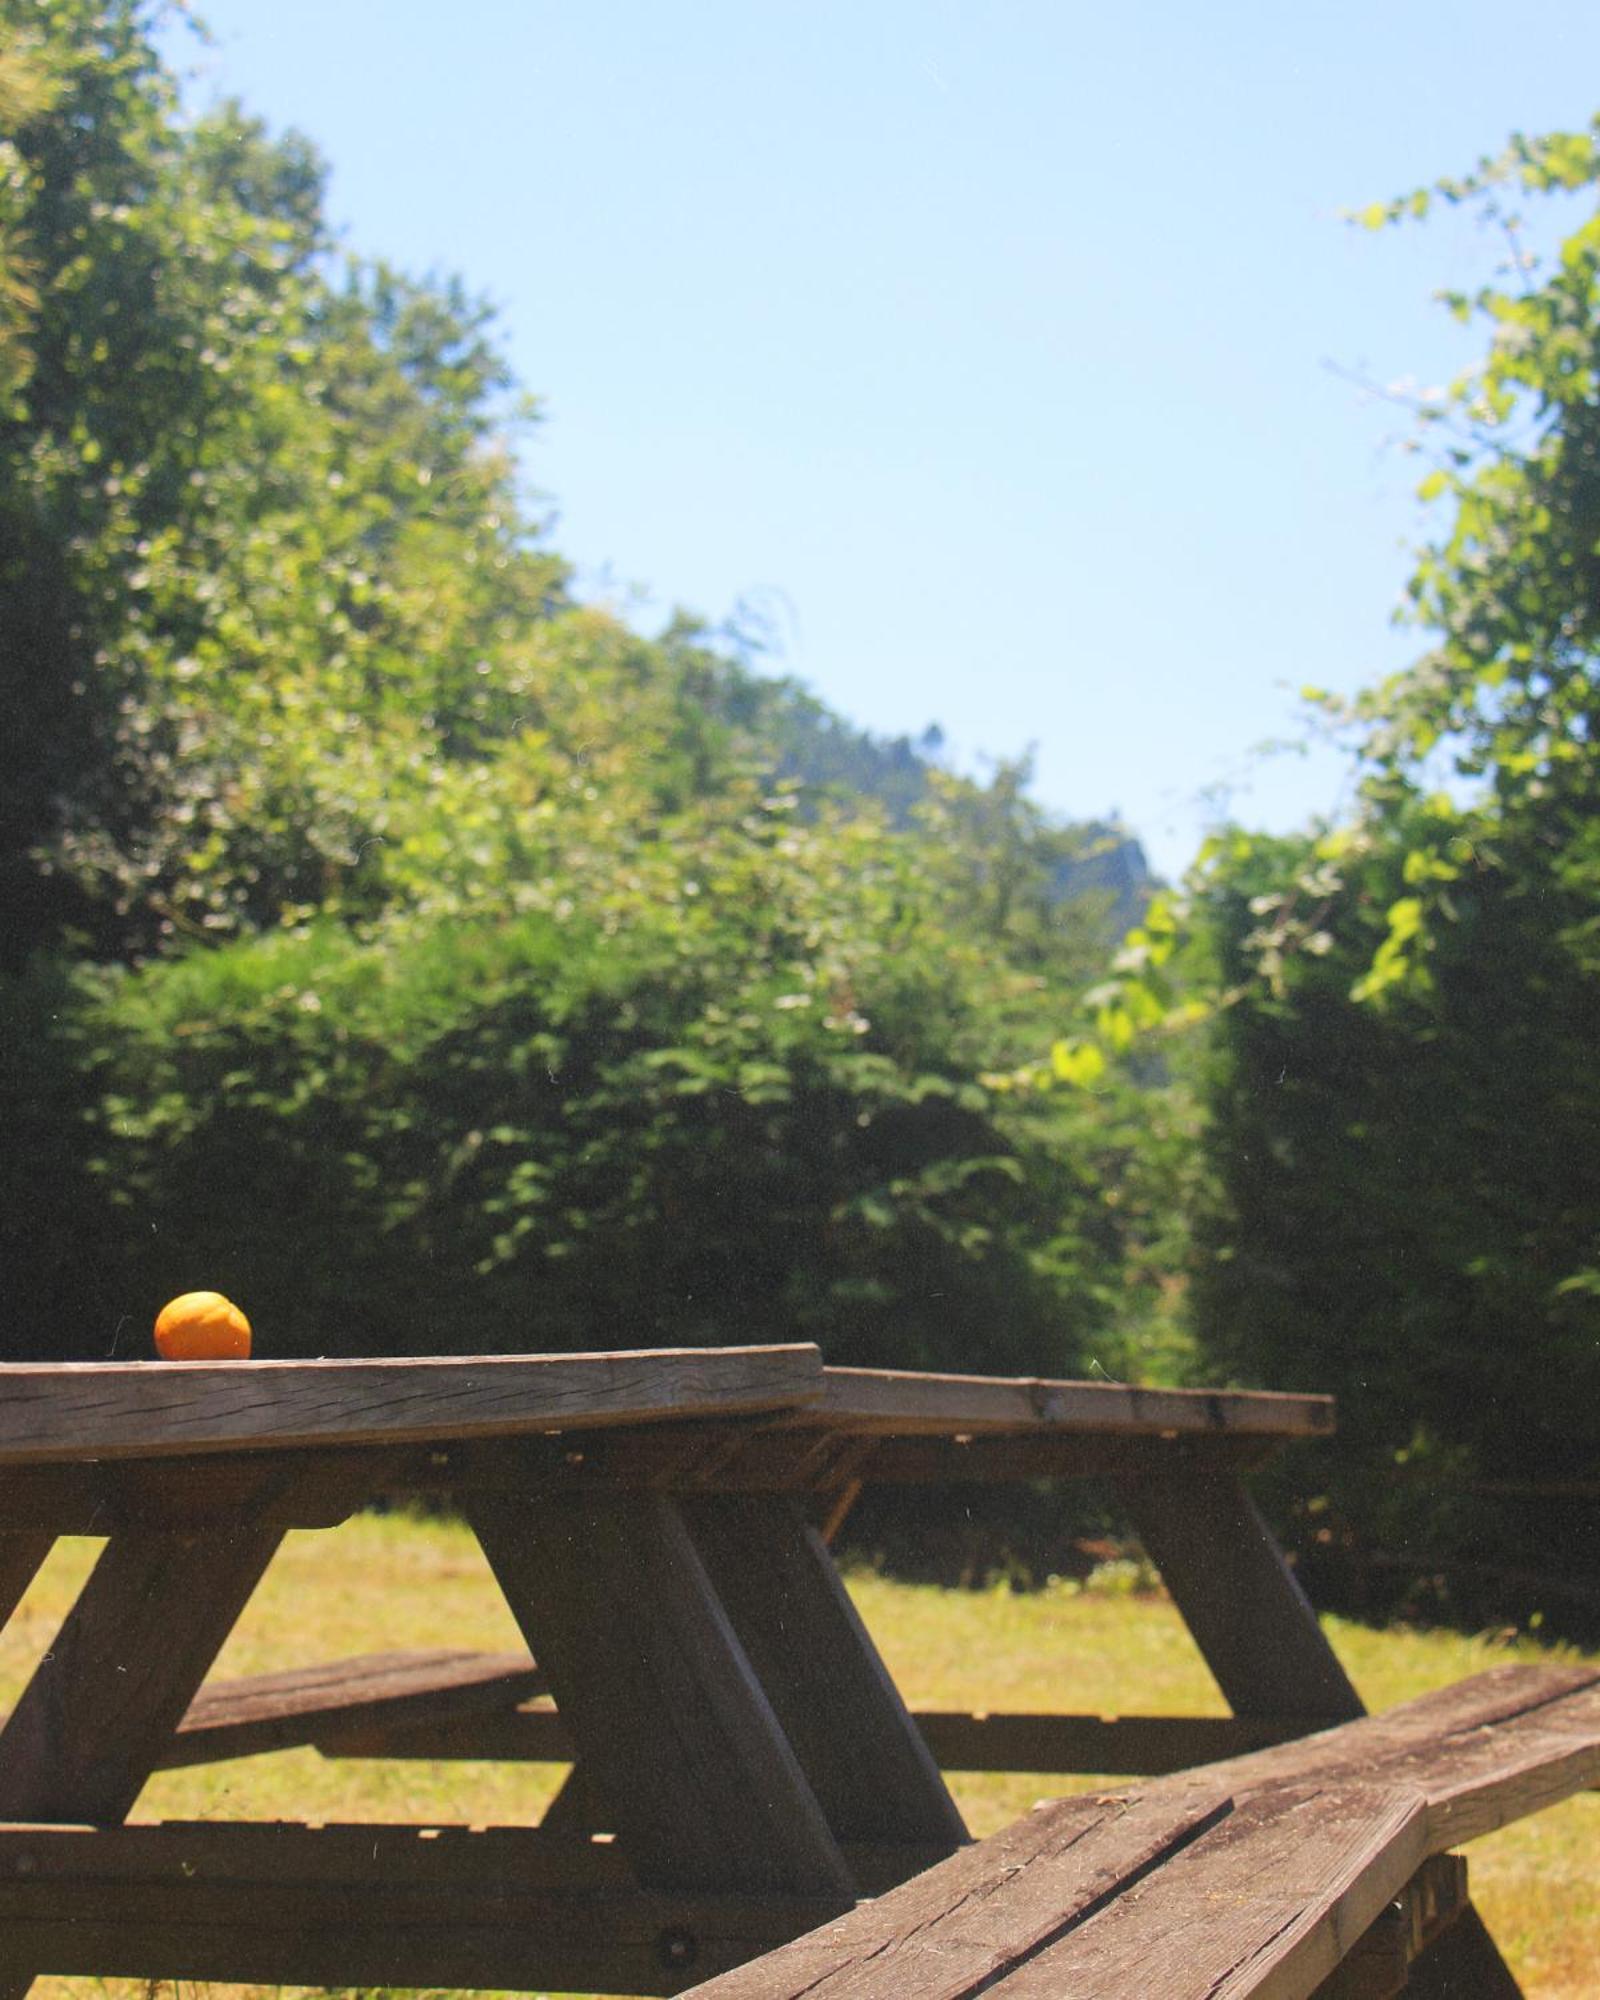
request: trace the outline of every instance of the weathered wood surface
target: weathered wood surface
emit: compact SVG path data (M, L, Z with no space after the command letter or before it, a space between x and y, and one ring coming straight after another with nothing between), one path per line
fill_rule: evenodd
M1119 1897L987 1990L1007 2000L1052 2000L1145 1994L1184 2000L1305 2000L1406 1884L1425 1859L1425 1808L1415 1796L1385 1790L1315 1787L1277 1788L1249 1800L1155 1871L1134 1894Z
M805 1996L814 2000L858 2000L858 1996L918 1995L920 2000L960 2000L1057 1937L1129 1882L1143 1877L1229 1811L1228 1795L1202 1784L1173 1789L1163 1795L1069 1800L1035 1812L982 1843L970 1846L872 1904L866 1904L761 1962L751 1964L700 1990L710 2000L773 2000L773 1996Z
M958 2000L983 1990L1015 2000L1159 1994L1166 2000L1307 2000L1430 1857L1600 1781L1600 1671L1512 1666L1323 1734L1112 1795L1060 1801L808 1937L695 1991L707 2000L888 2000L908 1992ZM1419 1993L1515 1993L1494 1984L1498 1957L1470 1908L1417 1960L1412 1979ZM1161 1824L1173 1829L1163 1844L1121 1852L1108 1878L1103 1855L1085 1837ZM1056 1910L1054 1930L1038 1916Z
M1425 1807L1415 1795L1367 1788L1277 1787L1239 1803L1204 1786L1169 1783L1150 1792L1050 1806L891 1893L771 1955L695 1990L696 2000L920 2000L967 2000L981 1991L1014 2000L1127 2000L1150 1994L1176 2000L1306 2000L1413 1878L1425 1859Z
M369 1654L317 1667L267 1674L202 1686L159 1759L159 1768L176 1768L303 1745L317 1745L336 1755L342 1733L378 1739L422 1725L491 1717L545 1692L544 1676L527 1655L439 1650Z
M1363 1704L1323 1633L1309 1603L1248 1493L1236 1477L1203 1473L1179 1477L1119 1482L1119 1491L1135 1527L1234 1713L1254 1717L1319 1715L1333 1723L1362 1716Z
M864 1483L936 1483L1056 1477L1147 1477L1165 1472L1248 1470L1289 1438L1325 1430L1323 1399L1146 1391L1071 1384L822 1369L815 1348L787 1347L398 1361L45 1364L0 1364L0 1533L91 1533L138 1525L184 1527L230 1506L286 1526L330 1526L376 1492L511 1486L557 1491L609 1487L691 1492L846 1493Z
M1494 1669L1363 1720L1207 1767L1206 1775L1222 1785L1250 1789L1277 1782L1360 1782L1413 1789L1427 1802L1431 1845L1437 1850L1463 1843L1600 1783L1600 1668L1528 1665Z
M340 1826L167 1824L113 1829L0 1826L0 1925L6 1959L60 1974L206 1979L346 1988L350 1984L668 1993L789 1939L833 1912L836 1898L649 1893L636 1886L618 1849L581 1840L550 1840L541 1830Z
M656 1495L598 1496L589 1501L479 1495L469 1501L467 1514L527 1641L542 1665L594 1791L644 1884L658 1888L834 1895L840 1908L854 1900L851 1873L674 1502Z
M402 1360L0 1364L0 1465L315 1444L442 1440L794 1407L821 1396L821 1362L814 1345Z
M825 1394L798 1422L865 1433L1066 1431L1164 1437L1216 1433L1244 1433L1282 1439L1326 1436L1335 1428L1335 1400L1327 1396L1258 1392L1155 1389L1107 1383L831 1367L825 1370Z

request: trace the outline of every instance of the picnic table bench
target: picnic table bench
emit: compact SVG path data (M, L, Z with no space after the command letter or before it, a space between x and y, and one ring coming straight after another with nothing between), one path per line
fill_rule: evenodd
M16 1365L0 1368L0 1617L10 1617L57 1534L107 1535L106 1548L0 1734L0 1993L21 1993L37 1971L324 1984L544 1987L734 1996L964 1994L1367 1996L1517 1991L1467 1902L1456 1842L1600 1779L1600 1674L1515 1669L1368 1720L1240 1478L1283 1442L1331 1428L1328 1399L825 1369L812 1347L418 1361ZM1113 1482L1234 1714L1171 1718L909 1712L855 1612L818 1528L866 1484L1093 1477ZM398 1651L207 1685L209 1669L285 1531L333 1526L378 1497L446 1498L470 1523L530 1647L529 1655ZM491 1758L572 1764L541 1824L503 1827L127 1822L152 1771L298 1745L336 1756ZM990 1841L971 1844L942 1769L1121 1773L1157 1781L1048 1806Z

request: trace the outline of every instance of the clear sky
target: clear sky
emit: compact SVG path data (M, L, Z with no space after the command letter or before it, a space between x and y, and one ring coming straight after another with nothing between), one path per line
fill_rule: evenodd
M1186 864L1221 799L1246 822L1282 828L1338 806L1341 776L1329 757L1251 759L1253 745L1296 730L1296 687L1362 685L1421 647L1389 626L1421 523L1402 413L1350 380L1439 382L1476 351L1428 298L1486 270L1496 249L1461 218L1376 238L1342 224L1341 211L1465 168L1512 132L1582 124L1600 104L1600 11L1586 0L1386 0L1087 6L1064 0L417 0L199 0L216 45L168 35L199 102L222 92L314 139L331 165L331 210L350 247L421 271L458 272L500 306L515 367L546 413L525 454L527 477L559 514L554 538L592 594L613 594L645 628L678 603L720 621L744 598L761 602L783 635L782 664L858 723L891 734L940 723L964 763L1037 745L1037 795L1073 817L1120 811L1168 874Z

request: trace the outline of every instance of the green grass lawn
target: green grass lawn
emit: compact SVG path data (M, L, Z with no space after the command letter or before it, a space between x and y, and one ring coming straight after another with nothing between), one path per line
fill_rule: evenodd
M912 1705L1103 1712L1224 1713L1224 1705L1170 1603L1132 1587L1132 1573L1114 1570L1085 1589L1066 1584L1024 1597L1007 1591L954 1592L860 1575L851 1580L858 1604ZM471 1538L452 1524L365 1516L337 1532L291 1536L221 1659L219 1674L249 1673L399 1646L516 1647L521 1641ZM308 1750L161 1775L146 1788L135 1816L511 1822L536 1817L562 1773L555 1767L325 1761ZM1600 1954L1600 1889L1596 1877L1600 1799L1584 1796L1475 1844L1470 1851L1474 1897L1530 1997L1567 2000L1594 1995ZM1522 1641L1364 1628L1331 1620L1332 1640L1369 1707L1380 1708L1509 1658L1548 1656ZM63 1542L0 1641L0 1695L13 1699L92 1559L95 1543ZM991 1832L1047 1794L1099 1782L1010 1776L956 1776L951 1784L975 1834ZM45 1980L34 1989L44 2000L102 1992L101 1982Z

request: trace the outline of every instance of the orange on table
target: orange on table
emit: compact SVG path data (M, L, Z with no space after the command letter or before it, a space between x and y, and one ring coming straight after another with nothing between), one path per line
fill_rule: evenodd
M245 1314L226 1297L215 1291L201 1290L181 1294L163 1307L155 1322L154 1337L157 1353L164 1360L247 1359L251 1350L251 1325Z

